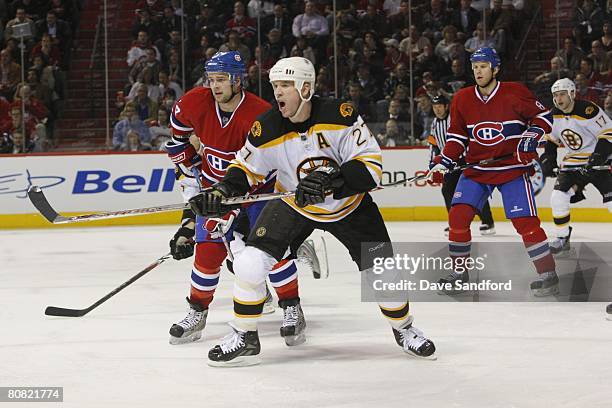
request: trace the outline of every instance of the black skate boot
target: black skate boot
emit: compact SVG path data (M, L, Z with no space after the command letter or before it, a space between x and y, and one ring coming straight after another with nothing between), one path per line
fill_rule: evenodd
M170 335L169 343L173 345L181 344L198 341L202 336L202 332L206 324L208 309L204 309L201 305L192 302L187 298L187 302L189 303L190 309L186 317L178 323L172 325L169 331Z
M571 256L572 252L571 250L570 239L572 231L572 227L569 227L569 232L567 236L563 237L557 237L556 239L549 243L550 251L555 257L560 258Z
M537 280L531 282L530 286L533 296L538 297L544 297L553 295L557 295L559 292L559 280L557 275L555 271L547 272L540 274Z
M469 282L469 275L467 271L463 273L458 273L453 271L447 276L439 279L438 285L445 285L443 286L439 286L438 294L443 295L454 295L466 292L467 290L459 288L456 286ZM450 290L447 288L449 283L451 286Z
M300 298L295 298L293 299L279 301L279 306L283 308L284 314L282 325L280 329L280 334L285 340L286 346L296 346L304 343L306 339L305 336L306 322L300 304Z
M493 224L486 224L484 223L480 225L479 230L481 235L484 236L491 235L495 235L496 233L495 229Z
M242 331L232 327L232 332L223 338L220 343L214 346L208 353L208 365L216 367L235 367L255 365L260 363L259 354L261 349L257 331Z
M612 303L608 305L606 309L607 319L612 321Z
M404 352L415 357L432 360L436 360L438 358L434 354L436 350L434 343L423 335L422 331L412 326L411 322L404 327L399 329L392 329L397 343L402 348Z

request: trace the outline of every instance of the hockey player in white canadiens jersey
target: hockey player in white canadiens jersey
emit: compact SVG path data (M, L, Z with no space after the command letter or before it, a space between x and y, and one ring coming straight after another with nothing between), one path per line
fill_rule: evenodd
M293 236L306 228L317 228L331 233L347 248L353 260L364 273L372 269L374 258L393 256L389 235L380 213L368 192L379 184L382 173L382 156L378 144L361 118L350 104L313 97L315 82L314 66L306 58L294 57L279 60L269 74L278 106L261 115L253 125L246 144L229 167L226 176L209 190L189 200L195 213L208 215L223 214L230 209L220 203L223 197L240 196L271 170L277 169L276 191L296 191L295 197L268 202L250 233L244 251L235 259L234 316L232 332L209 352L209 364L213 366L236 366L257 364L260 347L257 329L257 319L261 314L265 293L265 279L275 261L281 258ZM408 302L381 302L378 303L383 315L389 319L397 343L407 353L418 357L434 359L435 345L413 326ZM303 335L304 326L300 301L296 299L293 309L297 335ZM368 243L362 252L361 243Z
M612 156L612 121L602 109L592 102L575 99L577 90L572 80L564 78L555 82L551 88L555 109L553 110L554 120L551 133L546 136L545 152L540 158L544 176L553 177L557 164L557 147L563 145L566 153L563 158L551 198L551 204L557 237L550 245L551 252L560 256L566 255L570 249L570 239L572 228L569 224L570 220L570 204L584 200L583 189L590 183L594 185L602 195L604 204L612 213L612 175L609 170L596 170L597 166L606 165Z

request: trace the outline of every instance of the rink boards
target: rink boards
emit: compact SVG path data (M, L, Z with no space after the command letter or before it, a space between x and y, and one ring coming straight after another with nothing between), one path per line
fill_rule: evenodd
M110 211L179 203L182 199L172 165L164 153L133 153L60 154L4 156L0 157L0 228L12 228L45 227L51 225L38 215L26 196L27 189L32 185L40 186L50 202L58 212L69 215L97 211ZM383 189L372 194L381 209L386 220L393 221L434 221L447 219L439 184L421 181L410 185ZM395 182L421 173L428 167L429 151L423 148L383 150L384 169L383 183ZM587 199L571 208L573 221L612 222L612 215L602 206L601 195L590 185L586 191ZM142 216L100 221L80 225L174 224L179 222L180 216L176 211ZM555 179L548 179L546 185L536 198L541 217L545 220L551 220L549 199ZM495 192L492 198L493 213L496 219L503 220L504 216L499 193ZM207 157L209 164L214 167L220 162L213 157Z

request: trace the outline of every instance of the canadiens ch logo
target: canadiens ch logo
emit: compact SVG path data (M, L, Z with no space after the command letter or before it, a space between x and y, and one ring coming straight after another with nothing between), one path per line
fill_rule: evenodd
M235 158L235 152L225 152L211 148L212 147L204 146L204 156L211 172L215 177L222 178L225 174L226 169L229 165L231 161Z
M261 123L259 121L255 121L252 126L251 131L251 135L252 133L253 137L258 137L261 135L262 131Z
M472 130L472 134L474 138L478 143L482 145L489 146L497 144L501 142L505 139L503 132L503 123L497 122L482 122L474 126Z
M348 103L342 103L339 108L340 113L342 117L348 117L352 115L354 110L352 104Z

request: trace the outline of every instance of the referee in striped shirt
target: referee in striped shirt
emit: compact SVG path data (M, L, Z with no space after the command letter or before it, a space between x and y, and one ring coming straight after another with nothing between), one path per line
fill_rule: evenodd
M445 145L447 132L450 124L449 105L448 99L443 95L439 95L432 98L432 106L435 117L432 123L430 133L428 140L430 148L430 160L441 153ZM433 182L442 184L442 194L444 198L447 211L450 210L453 195L462 171L447 172L442 178L441 173L434 173ZM480 214L481 222L480 231L482 235L491 235L495 234L494 223L488 200L487 200ZM460 158L458 165L466 164L464 158ZM445 230L446 235L449 229L447 226Z

